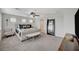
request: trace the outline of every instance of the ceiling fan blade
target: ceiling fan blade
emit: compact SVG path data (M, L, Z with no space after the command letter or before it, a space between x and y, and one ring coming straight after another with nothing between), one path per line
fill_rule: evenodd
M39 15L34 15L37 16L41 16Z

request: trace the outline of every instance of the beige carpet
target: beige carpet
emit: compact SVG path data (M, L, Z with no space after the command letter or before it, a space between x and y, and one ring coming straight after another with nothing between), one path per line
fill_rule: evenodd
M54 51L58 49L62 41L62 38L58 37L51 36L49 35L41 34L41 36L34 38L32 38L23 42L20 41L17 36L13 36L8 38L2 39L0 42L0 51Z

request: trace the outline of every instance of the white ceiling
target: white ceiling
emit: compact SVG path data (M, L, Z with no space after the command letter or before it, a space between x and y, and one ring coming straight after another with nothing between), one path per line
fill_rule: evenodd
M58 8L18 8L17 10L21 11L27 14L27 13L31 12L35 12L39 14L43 14L54 13L58 10L60 9Z
M3 8L1 9L3 13L13 14L13 15L26 16L24 17L28 16L27 17L29 16L31 12L34 12L38 15L51 15L57 13L62 13L71 12L75 13L77 10L77 8Z

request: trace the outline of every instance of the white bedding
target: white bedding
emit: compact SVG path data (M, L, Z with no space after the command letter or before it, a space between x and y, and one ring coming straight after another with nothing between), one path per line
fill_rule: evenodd
M40 33L39 29L34 28L22 29L18 29L20 28L16 29L20 32L16 33L20 40L24 40L27 39L27 35L29 37L32 36L37 35L41 34ZM29 35L30 35L31 36L29 36Z
M32 33L38 32L39 30L35 28L31 28L27 29L22 29L21 31L23 36L24 35Z

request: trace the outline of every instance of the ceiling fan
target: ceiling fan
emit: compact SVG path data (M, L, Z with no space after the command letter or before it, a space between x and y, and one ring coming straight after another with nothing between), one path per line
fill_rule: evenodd
M32 17L39 16L39 15L34 12L31 12L30 15L34 16Z

